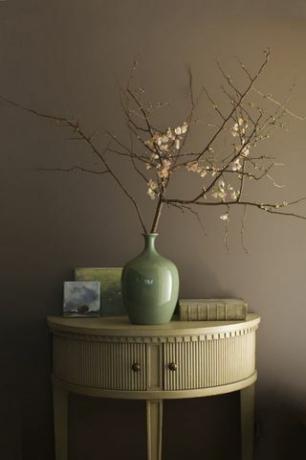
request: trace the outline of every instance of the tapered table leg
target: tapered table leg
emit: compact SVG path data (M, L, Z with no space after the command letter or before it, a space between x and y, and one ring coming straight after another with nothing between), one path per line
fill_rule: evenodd
M241 454L242 460L253 460L254 438L254 420L255 398L255 386L254 384L240 391L240 402L241 424Z
M54 425L55 447L55 460L68 460L68 392L60 387L54 384L53 387L53 397L54 419Z
M147 401L146 405L147 419L147 460L162 460L162 434L163 406L163 402L160 400L155 400L153 401Z

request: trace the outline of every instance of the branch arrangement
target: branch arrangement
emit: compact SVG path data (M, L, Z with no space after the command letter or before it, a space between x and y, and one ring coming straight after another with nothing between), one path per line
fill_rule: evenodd
M170 206L192 213L200 221L199 209L204 207L219 206L224 208L219 218L227 224L232 206L241 206L245 209L254 208L266 213L306 219L304 215L289 211L288 207L295 205L306 199L302 197L293 201L265 202L248 199L247 188L250 181L260 182L268 179L273 187L280 188L272 176L272 170L280 165L272 155L263 153L264 143L270 136L274 128L284 128L283 117L287 115L302 119L287 108L287 101L281 103L256 88L256 84L269 62L270 52L266 51L262 62L255 73L251 73L239 60L239 67L244 76L245 84L242 88L226 73L221 64L217 64L223 80L222 92L224 104L219 106L204 86L195 97L192 74L189 70L190 109L184 121L177 126L164 128L155 127L156 111L161 108L162 104L155 106L144 102L145 96L143 90L133 86L135 67L133 68L126 87L121 91L121 105L124 113L129 136L128 142L119 139L114 133L107 131L108 144L102 149L97 146L93 136L88 135L81 127L79 122L61 116L49 115L21 105L11 100L2 97L1 99L36 116L48 119L72 130L74 138L87 144L101 164L102 169L91 169L75 166L65 169L54 167L53 171L80 172L100 175L109 174L133 205L144 233L156 233L164 206ZM129 191L115 170L112 160L113 155L127 161L143 183L149 198L156 203L151 224L147 227L137 200ZM219 120L214 128L214 132L201 140L202 146L196 151L188 149L187 144L192 131L197 128L196 112L204 96ZM184 186L180 196L169 196L170 186L178 176L182 181L182 174L194 175L196 190L192 196ZM273 109L266 109L267 102ZM260 102L255 103L254 99L259 98Z

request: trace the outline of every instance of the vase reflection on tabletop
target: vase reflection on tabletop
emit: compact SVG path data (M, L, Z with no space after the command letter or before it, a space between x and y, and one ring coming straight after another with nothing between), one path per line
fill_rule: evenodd
M124 267L122 275L122 291L123 299L130 321L134 324L162 324L170 321L174 312L177 303L179 290L179 278L178 271L174 263L168 259L160 255L155 248L155 241L158 234L155 233L144 234L145 246L141 254L127 263Z

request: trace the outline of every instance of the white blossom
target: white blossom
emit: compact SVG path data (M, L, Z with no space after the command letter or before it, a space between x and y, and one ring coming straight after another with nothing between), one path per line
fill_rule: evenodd
M188 130L188 123L185 121L182 126L181 128L182 134L186 134Z
M237 158L232 164L231 168L233 172L240 171L242 169L242 165L239 158Z
M239 117L237 121L238 122L235 122L232 128L232 130L231 132L233 137L237 137L239 136L243 137L246 133L246 131L248 127L247 121L242 118L243 117Z
M159 147L161 151L168 151L169 149L169 145L166 143L162 143Z
M235 123L233 127L231 132L233 137L238 137L239 135L239 127L238 123Z
M232 200L235 201L236 201L239 196L240 192L239 194L239 191L232 190L234 191L231 191L230 195Z
M216 199L220 199L220 200L224 201L227 195L226 188L225 190L226 185L224 181L223 180L219 180L217 187L217 191L216 189L212 194L212 197Z
M183 122L182 126L177 126L174 130L175 134L179 136L181 136L187 133L188 129L188 124L185 120L185 122Z
M163 144L167 144L169 141L168 135L164 134L162 135L157 138L157 142L158 146L161 146Z
M246 146L244 147L243 147L242 151L242 155L246 157L250 154L250 146Z
M199 168L199 164L196 160L195 162L191 162L186 165L186 167L187 171L192 172L197 172L198 166Z
M229 214L227 213L220 215L220 219L224 221L228 221L229 219Z
M147 192L147 193L152 200L154 200L156 198L156 194L155 191L150 188L149 188Z
M174 135L172 130L170 127L168 128L166 133L169 140L173 140L175 139L175 135Z
M163 179L165 179L169 177L171 164L172 164L170 160L164 159L162 162L160 170L158 172L158 176Z
M147 193L153 201L155 199L157 194L158 184L154 181L151 178L148 182L148 188Z
M151 149L151 151L154 147L154 144L152 139L149 139L145 141L145 145Z

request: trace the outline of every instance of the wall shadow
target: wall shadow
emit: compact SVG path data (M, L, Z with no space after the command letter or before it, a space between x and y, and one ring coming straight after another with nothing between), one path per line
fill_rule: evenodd
M271 392L257 397L257 405L255 451L255 460L287 460L298 455L298 458L306 458L306 411L305 396L292 400L287 392L274 394ZM300 403L296 400L299 399Z

